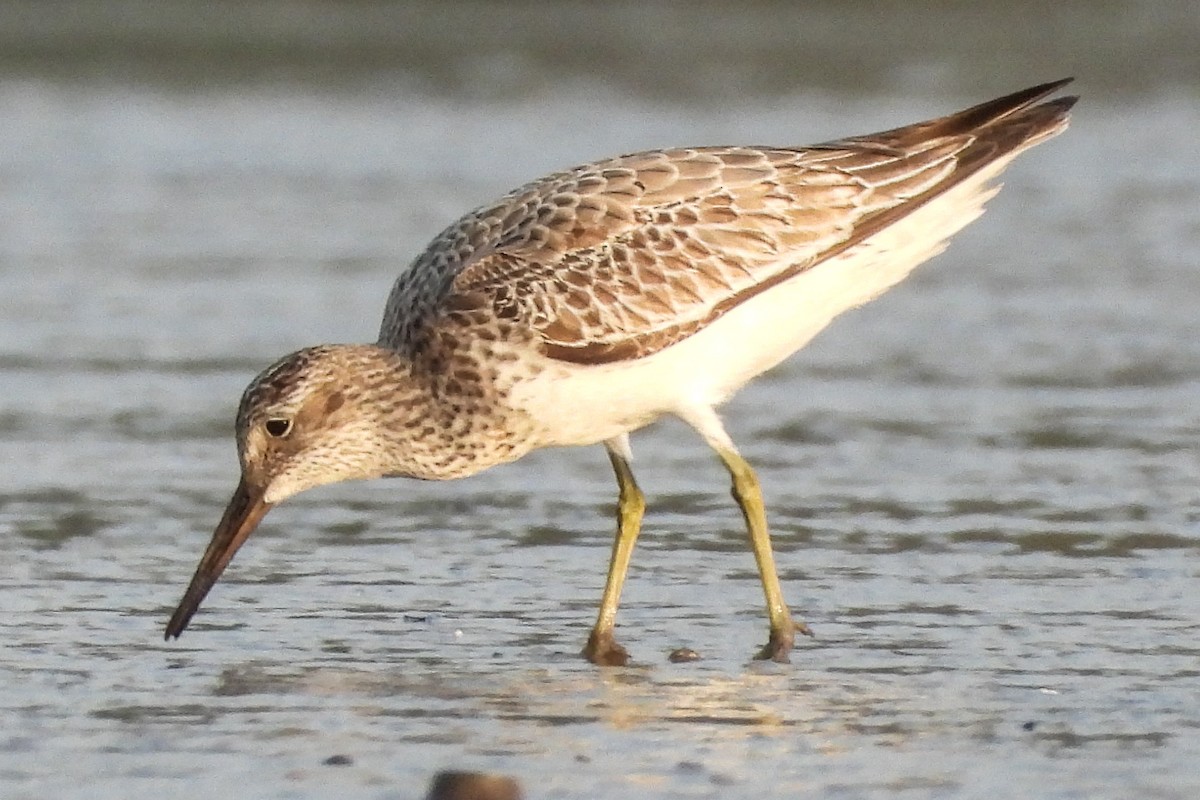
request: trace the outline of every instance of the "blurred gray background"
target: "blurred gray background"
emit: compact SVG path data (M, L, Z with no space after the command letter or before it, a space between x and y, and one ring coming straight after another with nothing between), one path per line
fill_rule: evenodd
M531 797L885 797L1194 798L1200 791L1197 682L1200 444L1200 145L1200 12L1194 2L688 2L684 3L0 2L0 607L0 794L7 798L216 796L417 798L437 768L474 768L517 775ZM180 641L164 645L160 633L236 481L232 415L247 380L281 354L318 341L372 341L391 280L434 234L465 211L541 174L607 155L663 146L730 143L799 144L897 126L1070 74L1081 97L1069 132L1017 160L985 216L900 288L840 320L800 354L741 393L725 410L731 433L761 473L787 598L818 632L786 668L747 664L763 632L760 591L722 471L690 430L669 421L633 437L639 477L651 501L618 626L638 665L625 671L598 671L576 658L599 598L612 530L613 481L599 448L546 452L450 485L390 480L315 490L274 509ZM670 665L665 654L685 645L704 660Z

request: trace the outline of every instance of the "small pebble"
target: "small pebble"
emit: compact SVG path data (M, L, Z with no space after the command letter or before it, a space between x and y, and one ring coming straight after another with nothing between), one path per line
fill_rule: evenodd
M502 775L471 772L443 771L435 775L425 800L522 800L521 788L515 779Z
M349 755L341 754L334 754L325 759L323 763L330 766L348 766L353 764L353 759Z
M1025 721L1022 726L1023 730L1028 731L1033 731L1036 727L1037 723L1034 721Z
M668 660L672 663L684 663L697 661L701 659L701 655L693 649L685 647L674 649L668 656Z

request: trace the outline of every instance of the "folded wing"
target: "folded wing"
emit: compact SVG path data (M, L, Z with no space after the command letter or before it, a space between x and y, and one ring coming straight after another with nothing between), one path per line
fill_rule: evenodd
M388 305L380 342L400 347L420 339L421 329L443 308L482 308L535 330L548 357L579 363L602 363L646 356L670 346L747 299L858 244L992 162L1061 132L1074 97L1034 105L1066 81L1036 87L935 120L883 132L802 148L717 147L647 152L590 164L531 184L468 216L442 234L398 280Z

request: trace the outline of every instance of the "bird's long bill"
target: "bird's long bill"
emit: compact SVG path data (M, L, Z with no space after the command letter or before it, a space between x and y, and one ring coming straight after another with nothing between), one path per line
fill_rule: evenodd
M243 477L224 513L185 593L166 627L165 638L178 637L184 630L206 596L240 547L254 530L271 506L262 500L262 492L249 486Z

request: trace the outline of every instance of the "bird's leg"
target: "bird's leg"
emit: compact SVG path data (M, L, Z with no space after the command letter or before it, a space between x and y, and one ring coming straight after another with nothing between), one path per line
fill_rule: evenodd
M610 560L609 570L597 620L582 654L593 663L606 666L624 666L628 661L628 652L614 640L613 630L621 592L633 549L638 536L645 507L645 498L637 484L629 464L627 443L623 440L618 444L608 444L608 453L617 478L619 493L617 513L617 529Z
M787 664L796 631L811 636L812 632L806 624L794 622L782 594L771 546L760 485L752 467L735 449L721 448L717 451L732 476L732 493L743 513L763 586L770 626L769 640L755 657Z

